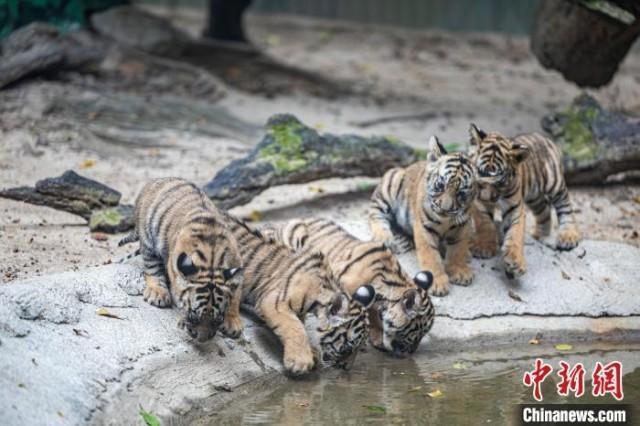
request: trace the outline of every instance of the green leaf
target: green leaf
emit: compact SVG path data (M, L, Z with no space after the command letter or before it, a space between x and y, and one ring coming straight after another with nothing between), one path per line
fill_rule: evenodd
M161 426L161 424L157 417L151 413L146 411L140 405L140 409L139 413L142 418L147 426Z
M370 411L380 413L386 413L387 411L387 409L386 408L382 406L370 405L364 405L363 407L367 408Z
M460 370L467 369L468 367L465 363L461 362L455 362L452 367L455 369Z
M572 349L572 345L568 344L556 344L555 347L556 350L561 351L569 351Z

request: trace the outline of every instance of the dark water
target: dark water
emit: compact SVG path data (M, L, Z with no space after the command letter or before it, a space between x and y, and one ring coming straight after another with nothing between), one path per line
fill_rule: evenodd
M640 345L597 345L574 344L572 351L560 353L551 345L520 348L504 348L497 351L487 351L440 354L423 353L408 359L392 359L371 349L359 357L352 371L325 370L310 379L300 381L288 380L283 384L247 397L242 397L208 415L195 419L198 424L252 425L257 424L311 425L336 424L433 424L456 425L513 424L518 403L534 403L531 389L524 386L522 380L524 372L532 370L535 359L539 357L554 367L554 371L543 384L544 403L615 403L612 397L591 397L591 374L596 360L605 363L618 359L623 365L624 403L637 403L640 399ZM556 389L560 359L571 363L582 362L585 367L585 396L578 398L557 396ZM438 391L443 395L433 398L426 394Z

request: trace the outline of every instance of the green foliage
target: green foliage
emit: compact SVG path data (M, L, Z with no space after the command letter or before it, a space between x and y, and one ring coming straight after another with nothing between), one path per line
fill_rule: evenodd
M449 153L451 153L459 151L460 147L460 144L454 143L449 143L444 145L445 150Z
M126 4L130 0L0 0L0 38L7 36L14 30L33 22L47 22L57 27L63 31L67 31L86 25L88 16L94 12L118 5Z
M151 413L146 411L141 407L139 413L142 418L147 426L161 426L161 424L157 417Z

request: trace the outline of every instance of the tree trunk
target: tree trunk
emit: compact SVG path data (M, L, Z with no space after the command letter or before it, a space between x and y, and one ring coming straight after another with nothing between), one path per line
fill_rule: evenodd
M209 0L208 19L207 26L203 32L204 37L227 41L247 42L243 27L242 17L245 11L250 5L252 0Z
M557 70L568 80L582 87L598 87L608 84L612 79L633 43L640 34L640 18L631 24L627 24L611 16L589 9L576 0L542 0L539 6L531 38L531 47L533 52L544 67ZM632 21L634 17L630 12L626 12ZM626 10L621 8L619 13L624 14Z

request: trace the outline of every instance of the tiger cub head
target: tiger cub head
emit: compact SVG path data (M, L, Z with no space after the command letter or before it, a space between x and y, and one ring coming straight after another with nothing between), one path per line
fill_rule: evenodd
M424 271L417 273L413 279L405 271L394 254L384 243L370 241L360 243L345 256L345 260L336 265L336 270L341 270L340 281L344 288L353 288L363 282L369 282L376 290L376 300L369 312L371 325L370 332L370 340L373 346L380 350L400 356L415 352L420 342L432 326L434 311L428 292L433 280L432 272ZM359 258L357 262L352 261Z
M213 337L224 321L232 296L242 282L243 274L241 259L235 240L223 225L205 226L197 223L193 223L179 233L167 266L167 272L171 279L174 302L183 313L180 325L194 338L201 342Z
M470 156L478 170L478 179L481 185L481 199L494 201L498 194L492 189L498 189L509 186L517 173L518 165L529 156L529 148L525 145L513 141L497 132L486 133L471 123L469 131L470 135Z
M477 193L476 172L475 167L464 153L448 153L435 136L432 136L428 143L426 174L426 199L427 207L438 215L455 218L465 216Z
M404 287L400 297L380 300L379 305L376 310L382 333L378 339L372 339L372 344L379 349L401 357L416 351L422 339L432 327L434 316L434 309L428 291L433 281L433 275L428 271L421 271L416 274L413 280L415 284L408 288ZM371 328L377 328L373 324Z
M318 307L316 311L316 316L318 320L318 330L321 361L345 369L350 369L360 348L366 343L369 335L369 320L367 311L373 303L375 298L375 289L369 285L362 285L350 296L342 290L338 290L327 305Z

